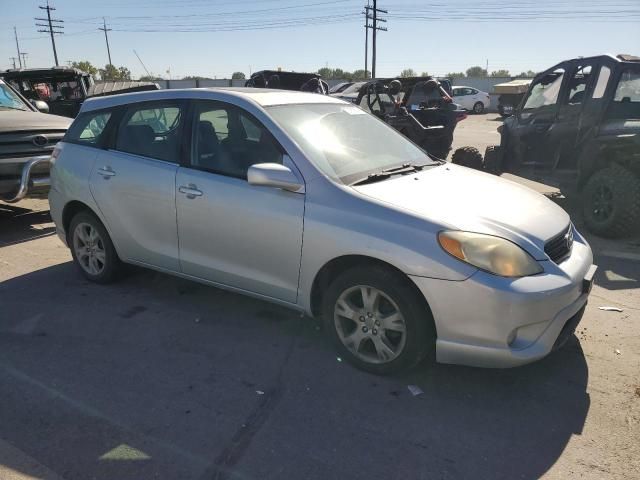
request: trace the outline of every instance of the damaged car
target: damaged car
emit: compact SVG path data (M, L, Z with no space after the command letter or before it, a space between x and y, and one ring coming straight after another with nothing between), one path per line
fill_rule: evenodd
M160 88L157 83L126 80L120 81L106 81L97 83L90 74L76 68L68 67L55 67L46 69L15 69L7 70L1 75L5 82L9 83L27 99L35 101L43 101L47 103L49 109L49 113L74 118L78 113L82 104L87 98L142 91L156 90Z

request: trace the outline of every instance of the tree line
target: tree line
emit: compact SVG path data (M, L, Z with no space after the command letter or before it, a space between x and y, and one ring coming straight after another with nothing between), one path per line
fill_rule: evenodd
M72 62L72 67L77 68L103 81L112 81L131 80L131 73L129 69L123 66L118 67L109 64L102 68L98 68L86 61ZM536 72L529 70L513 75L506 69L495 70L490 73L480 66L472 66L464 72L448 72L444 77L453 79L471 77L504 77L531 78L535 76ZM361 69L350 72L339 68L322 67L315 72L326 80L362 81L371 78L371 72ZM430 76L428 72L424 71L419 74L410 67L402 70L398 76L402 78ZM156 75L146 75L139 77L140 81L159 81L165 79ZM199 76L185 76L180 80L214 80L209 77ZM246 78L244 72L236 71L230 76L234 80L242 80Z

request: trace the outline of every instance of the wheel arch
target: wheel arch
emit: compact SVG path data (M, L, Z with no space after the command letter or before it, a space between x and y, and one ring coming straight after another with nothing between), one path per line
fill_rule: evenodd
M312 283L309 306L311 312L314 317L318 317L321 315L323 296L328 287L335 278L344 272L355 267L359 267L376 266L388 270L405 279L406 283L423 301L426 308L431 313L427 300L409 276L397 267L388 262L377 258L364 255L354 254L350 254L337 257L324 264L316 274Z

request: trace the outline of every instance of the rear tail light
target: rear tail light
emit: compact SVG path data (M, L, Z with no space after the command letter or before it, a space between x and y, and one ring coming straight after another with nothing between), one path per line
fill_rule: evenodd
M457 115L456 120L458 122L463 120L467 118L468 116L468 114L466 113L462 113Z
M57 144L51 154L50 161L51 164L53 165L60 154L62 147L58 145Z

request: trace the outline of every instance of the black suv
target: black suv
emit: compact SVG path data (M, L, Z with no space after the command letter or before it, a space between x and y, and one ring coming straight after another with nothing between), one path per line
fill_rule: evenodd
M48 192L50 159L54 146L64 135L71 122L69 118L43 113L0 79L0 200L11 203L16 202L27 196L42 196ZM40 101L32 102L42 110L47 112L47 105Z
M467 117L467 113L452 101L450 82L437 80L431 77L373 79L361 87L357 98L354 103L383 120L434 156L445 159L453 141L453 134L458 122Z
M640 230L640 58L627 55L610 56L603 55L564 61L537 75L531 83L526 95L512 117L507 118L498 130L501 135L500 147L488 147L484 160L484 169L493 173L509 172L558 187L567 195L579 194L586 227L596 234L611 237L627 236Z

